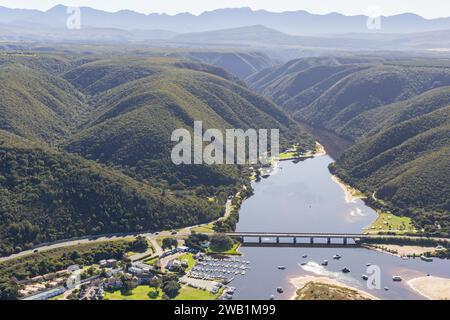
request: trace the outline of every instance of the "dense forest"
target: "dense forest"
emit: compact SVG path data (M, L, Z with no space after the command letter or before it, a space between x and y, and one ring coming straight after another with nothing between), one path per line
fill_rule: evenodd
M0 167L0 255L6 255L33 247L38 244L57 240L96 234L168 229L211 221L222 215L226 198L249 180L246 167L231 165L174 165L169 157L174 143L170 139L172 131L179 128L192 129L194 120L202 120L204 128L279 129L282 147L297 143L306 148L313 148L315 142L296 122L273 103L251 92L244 83L221 68L196 61L167 57L142 57L105 54L76 54L58 53L52 54L13 52L0 56ZM216 201L207 201L214 196Z
M415 61L402 60L397 63L394 59L355 56L349 57L296 59L280 66L267 68L247 78L249 85L280 105L298 121L330 131L353 142L352 146L329 168L347 182L365 192L371 204L382 209L401 215L411 216L418 227L429 233L448 236L450 232L450 190L448 182L450 178L449 152L450 148L450 70L444 60L440 66L438 61L424 65Z

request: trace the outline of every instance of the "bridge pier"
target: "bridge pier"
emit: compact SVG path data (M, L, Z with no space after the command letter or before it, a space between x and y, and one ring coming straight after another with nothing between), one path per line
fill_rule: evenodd
M314 237L310 237L310 244L314 244Z
M258 237L258 240L261 245L262 242L262 237Z
M293 244L297 244L297 238L295 237L293 237Z
M331 239L329 236L327 239L327 244L331 244Z
M343 238L343 244L346 245L347 243L347 238Z
M276 237L276 243L279 244L280 240L279 242L279 237Z

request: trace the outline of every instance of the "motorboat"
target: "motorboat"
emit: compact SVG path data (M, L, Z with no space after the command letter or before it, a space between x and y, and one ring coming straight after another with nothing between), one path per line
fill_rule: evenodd
M324 260L321 264L323 266L327 266L328 264L328 260Z
M344 267L341 271L344 273L349 273L350 271L351 270L346 267Z
M333 256L333 259L338 260L342 257L338 254L337 254Z
M396 282L402 281L402 277L400 276L393 275L395 276L392 277L393 281L398 281Z

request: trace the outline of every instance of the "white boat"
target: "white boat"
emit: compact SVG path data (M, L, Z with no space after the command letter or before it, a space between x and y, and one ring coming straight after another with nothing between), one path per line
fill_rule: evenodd
M333 259L337 260L341 258L342 257L338 254L337 254L333 256Z
M328 260L324 260L321 264L323 266L327 266L328 264Z
M423 254L421 257L420 255L421 260L428 262L432 262L434 260L432 258L424 256Z
M392 277L393 281L402 281L402 280L401 276L395 276L395 275Z
M303 258L307 258L307 255L305 254L301 257Z
M351 270L346 267L344 267L341 271L344 273L349 273L350 271Z
M271 295L270 298L270 300L274 300L274 295Z
M364 280L368 280L369 277L367 275L363 274L361 278Z

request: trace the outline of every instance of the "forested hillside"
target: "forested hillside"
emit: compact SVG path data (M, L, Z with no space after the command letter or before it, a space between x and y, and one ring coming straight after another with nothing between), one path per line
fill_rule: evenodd
M247 79L250 85L268 97L274 100L297 119L310 125L329 130L342 137L352 140L355 144L343 154L331 168L341 178L364 191L375 205L402 215L413 216L417 224L430 232L436 232L448 235L450 223L450 190L448 186L450 170L448 152L450 148L449 130L450 102L450 70L446 61L428 61L425 66L415 61L410 62L358 57L354 59L338 58L316 58L295 60L283 65L263 70Z
M274 104L248 90L243 83L219 67L193 61L170 58L142 58L105 55L72 55L8 54L2 56L0 67L0 91L2 95L0 107L0 256L29 248L40 243L84 235L164 229L192 225L213 220L223 214L223 204L226 197L248 182L248 173L245 168L233 165L187 165L175 166L170 159L171 148L176 143L169 141L172 131L179 128L192 129L194 120L202 120L204 128L280 129L281 141L284 146L297 142L306 148L313 148L315 142L293 120Z
M0 130L0 214L1 218L0 231L0 251L2 255L29 248L39 243L92 234L155 230L205 222L218 217L223 209L219 205L193 195L175 193L157 188L148 183L140 183L109 167L105 167L77 156L54 150Z

